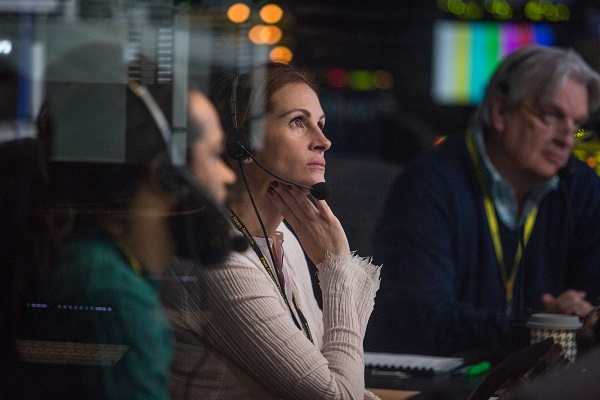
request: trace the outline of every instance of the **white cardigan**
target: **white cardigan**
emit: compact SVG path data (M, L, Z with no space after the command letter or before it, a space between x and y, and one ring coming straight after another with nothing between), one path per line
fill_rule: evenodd
M363 338L379 284L380 267L372 265L369 260L352 255L330 256L317 267L323 296L323 313L319 308L314 296L308 268L302 248L293 233L282 223L278 228L284 235L284 258L283 267L290 304L292 291L310 327L314 343L310 342L305 333L297 328L280 293L251 246L244 253L234 253L223 265L209 268L178 260L169 267L171 279L165 287L163 298L166 310L173 327L176 341L171 371L171 394L174 399L183 399L187 390L187 399L361 399L374 396L364 390L364 365ZM257 239L265 258L269 259L265 240Z

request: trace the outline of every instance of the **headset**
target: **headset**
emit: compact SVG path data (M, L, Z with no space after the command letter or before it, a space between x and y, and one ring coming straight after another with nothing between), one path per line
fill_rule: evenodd
M189 171L185 165L176 165L172 164L173 147L171 130L164 114L154 98L146 87L135 82L129 82L128 87L144 104L150 113L160 133L167 150L167 159L159 167L159 179L164 189L171 192L179 192L182 197L183 212L179 213L185 228L185 232L174 232L183 248L179 249L180 255L189 257L205 266L213 266L222 262L232 249L238 251L244 251L247 247L247 243L242 237L235 235L226 210L200 185Z
M226 144L226 151L229 157L235 160L241 159L244 160L250 157L253 150L253 144L248 136L241 135L238 124L237 117L237 88L239 79L239 75L236 75L233 81L230 100L231 118L233 132L227 135Z

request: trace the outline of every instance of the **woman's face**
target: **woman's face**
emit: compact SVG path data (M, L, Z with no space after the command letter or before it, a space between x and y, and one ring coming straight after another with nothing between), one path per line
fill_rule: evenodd
M255 155L270 170L283 178L308 186L324 181L325 165L324 152L329 149L331 143L324 135L325 116L316 93L307 85L303 83L291 83L285 85L276 91L271 98L273 109L265 114L264 123L265 130L264 147L256 150ZM265 179L274 179L265 175Z
M227 187L235 182L236 176L235 174L222 159L224 134L217 112L215 108L207 97L197 92L192 92L189 96L189 105L191 118L195 119L196 125L201 126L203 130L202 136L196 141L191 149L190 160L190 169L197 180L207 191L213 195L216 200L222 203L227 196L228 191Z

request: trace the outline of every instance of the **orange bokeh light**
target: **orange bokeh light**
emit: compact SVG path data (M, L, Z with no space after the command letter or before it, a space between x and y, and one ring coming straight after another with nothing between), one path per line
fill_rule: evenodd
M282 18L283 14L283 10L279 6L275 4L268 4L263 6L260 12L260 16L262 20L266 23L270 24L274 24L278 22Z
M269 25L264 27L261 31L261 37L263 38L263 42L266 44L272 45L277 43L281 38L282 37L282 33L281 29L276 26L272 25Z
M258 24L260 25L258 25L253 26L250 30L249 29L248 36L252 43L257 44L263 44L262 35L261 36L262 29L266 26Z
M249 18L250 12L250 8L246 4L240 3L236 3L229 7L227 11L227 15L230 20L235 23L241 23L245 21Z
M248 33L249 39L255 44L267 44L272 45L276 43L281 39L282 35L282 31L276 26L271 25L267 25L267 26L259 24L252 27Z
M270 58L272 61L276 61L280 62L287 63L291 62L293 55L292 51L287 47L285 46L277 46L272 49L270 53Z

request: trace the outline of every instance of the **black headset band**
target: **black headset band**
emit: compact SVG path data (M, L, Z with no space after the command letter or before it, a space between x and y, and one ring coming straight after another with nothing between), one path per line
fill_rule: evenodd
M237 160L242 159L242 160L248 158L252 150L250 139L246 136L242 135L239 129L237 114L237 96L238 84L240 76L236 75L232 82L230 101L230 113L232 125L232 132L228 133L226 143L226 151L230 158Z
M239 75L236 75L232 83L231 95L230 99L231 117L234 134L238 135L239 131L237 117L237 88L239 77Z

